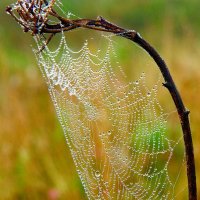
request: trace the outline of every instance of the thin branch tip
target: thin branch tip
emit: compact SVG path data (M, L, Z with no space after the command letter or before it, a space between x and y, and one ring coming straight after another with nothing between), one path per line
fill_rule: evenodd
M166 83L162 83L162 84L165 88L170 89L172 87L170 83L168 82L164 82Z
M184 113L186 113L184 114L188 116L190 114L190 110L187 109Z
M7 14L10 14L11 10L12 12L12 7L11 6L7 6L5 11L6 11Z

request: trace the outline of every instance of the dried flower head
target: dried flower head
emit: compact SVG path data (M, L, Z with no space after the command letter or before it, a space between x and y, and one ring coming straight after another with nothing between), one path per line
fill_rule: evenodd
M53 12L52 8L55 3L56 0L49 0L51 1L43 0L18 0L16 3L9 6L8 6L6 10L8 14L12 15L15 19L23 28L25 32L29 32L28 31L32 32L33 35L39 34L47 21L48 21L48 15L52 13Z

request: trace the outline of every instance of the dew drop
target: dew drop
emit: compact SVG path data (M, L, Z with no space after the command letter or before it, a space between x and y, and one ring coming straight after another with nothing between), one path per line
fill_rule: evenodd
M99 178L101 174L99 173L101 172L97 171L95 173L95 177L98 178Z

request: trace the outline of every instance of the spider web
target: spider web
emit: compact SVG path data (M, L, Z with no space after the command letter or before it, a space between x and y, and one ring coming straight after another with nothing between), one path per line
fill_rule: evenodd
M60 122L64 131L65 136L78 173L88 198L94 199L175 199L174 187L175 185L170 178L168 168L175 147L178 143L169 139L166 133L166 114L158 101L157 95L158 91L158 86L157 82L150 90L146 84L146 76L144 72L137 80L126 83L124 72L120 66L114 50L113 43L110 37L104 37L107 44L106 50L98 50L93 53L90 49L90 45L87 40L79 51L74 51L70 49L63 33L62 38L57 49L53 51L48 48L36 55L41 70L44 76ZM37 37L36 42L39 50L44 45Z

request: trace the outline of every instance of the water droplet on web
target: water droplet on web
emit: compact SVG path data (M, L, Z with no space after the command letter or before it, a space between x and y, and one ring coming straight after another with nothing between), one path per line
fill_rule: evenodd
M99 171L95 171L95 176L96 178L100 178L101 175Z
M67 13L67 18L70 18L73 14L70 12Z

